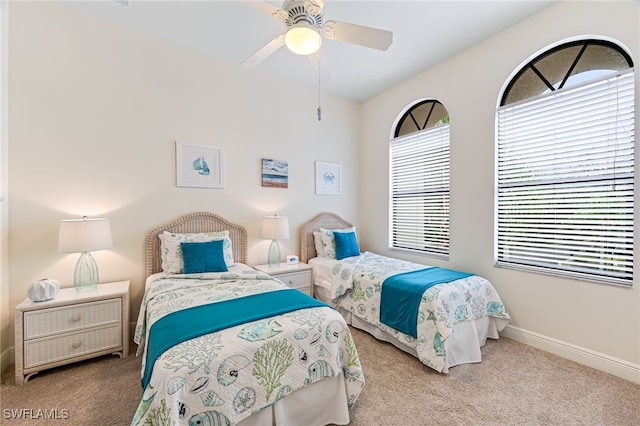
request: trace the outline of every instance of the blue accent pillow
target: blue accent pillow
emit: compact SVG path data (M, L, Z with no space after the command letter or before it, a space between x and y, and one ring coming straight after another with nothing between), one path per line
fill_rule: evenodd
M334 232L335 245L336 249L336 259L340 260L348 257L360 255L359 247L357 239L355 232Z
M180 242L184 264L183 272L186 274L210 272L224 272L228 271L224 257L223 249L224 244L224 240L215 240L207 242Z

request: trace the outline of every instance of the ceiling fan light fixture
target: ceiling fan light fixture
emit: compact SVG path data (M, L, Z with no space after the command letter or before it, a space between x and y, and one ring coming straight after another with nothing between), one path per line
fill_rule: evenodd
M310 26L302 24L289 29L285 36L285 43L292 52L301 55L309 55L315 53L320 49L322 40L318 31Z

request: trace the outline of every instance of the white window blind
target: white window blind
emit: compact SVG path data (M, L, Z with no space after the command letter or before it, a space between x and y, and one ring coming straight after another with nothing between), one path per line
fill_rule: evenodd
M446 124L403 137L392 140L390 150L391 218L390 241L391 247L448 256L449 252L449 216L450 188L449 178L450 174L449 137L450 125Z
M554 274L631 286L633 279L634 132L634 73L630 71L577 87L562 90L498 109L497 265L532 268Z

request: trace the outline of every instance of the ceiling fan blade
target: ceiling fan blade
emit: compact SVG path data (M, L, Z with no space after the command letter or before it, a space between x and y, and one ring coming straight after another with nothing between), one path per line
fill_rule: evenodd
M238 0L248 6L261 11L278 19L283 20L287 18L288 14L286 11L271 4L265 1L247 0Z
M281 34L267 43L252 55L243 61L241 64L242 67L247 69L256 67L258 64L274 53L280 48L284 45L284 39L285 35Z
M320 13L324 7L324 1L322 0L307 0L304 2L304 6L307 12L312 15L315 15Z
M314 71L318 77L321 84L326 84L330 83L332 78L327 65L327 62L321 50L315 53L307 56L313 67Z
M392 42L393 38L393 33L389 31L355 24L337 21L327 21L323 28L323 33L326 38L346 42L384 51L388 49Z

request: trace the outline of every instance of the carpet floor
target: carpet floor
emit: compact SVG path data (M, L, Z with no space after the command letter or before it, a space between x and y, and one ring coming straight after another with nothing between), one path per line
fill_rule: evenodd
M352 329L365 374L365 387L351 413L351 426L394 425L596 425L627 426L640 425L640 386L633 383L555 356L509 339L489 340L482 351L482 363L463 365L452 368L449 374L439 374L423 365L415 358L358 330ZM1 425L77 425L116 426L129 424L137 407L141 393L139 382L141 360L133 355L126 358L107 356L41 372L33 376L25 386L15 386L12 367L3 372L0 388ZM36 417L45 411L59 418L46 420ZM31 418L18 419L20 414Z

